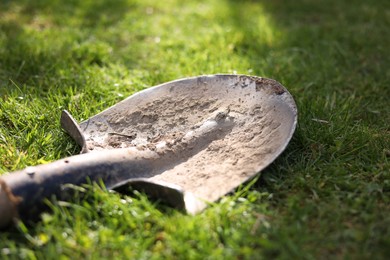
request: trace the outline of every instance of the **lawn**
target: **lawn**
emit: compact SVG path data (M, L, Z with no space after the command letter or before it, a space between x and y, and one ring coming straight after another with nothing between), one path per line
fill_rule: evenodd
M390 51L390 2L385 0L371 1L355 0L241 1L235 0L190 1L168 0L164 1L138 0L93 1L1 0L0 5L0 174L78 154L79 148L59 126L60 111L67 108L80 122L138 91L174 79L205 74L230 73L255 75L276 79L284 85L295 98L299 113L299 125L286 151L252 183L245 185L198 215L191 216L149 200L140 192L130 197L108 192L96 185L81 187L77 191L83 194L83 200L76 196L71 202L55 201L48 202L52 210L43 214L41 221L33 225L21 223L12 229L0 232L0 258L55 259L113 258L134 259L257 259L261 258L302 259L385 259L390 256Z

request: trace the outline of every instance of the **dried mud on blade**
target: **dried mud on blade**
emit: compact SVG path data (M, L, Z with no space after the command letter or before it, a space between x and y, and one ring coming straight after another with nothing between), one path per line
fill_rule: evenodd
M292 96L281 84L271 79L241 75L211 75L182 79L170 82L141 91L83 122L78 125L67 113L63 114L61 124L82 148L84 154L71 157L52 163L50 167L44 165L26 169L3 177L1 182L4 187L0 192L0 206L10 204L16 212L12 215L28 214L26 207L29 203L22 200L26 193L21 191L23 185L16 175L23 176L30 174L29 178L51 176L49 182L58 188L65 183L84 184L87 178L94 181L103 180L107 188L122 191L129 185L191 213L196 213L205 208L208 202L213 202L254 176L267 166L285 149L293 134L297 121L297 110ZM61 197L61 193L48 188L35 199L52 194ZM46 181L41 182L28 187L32 192ZM13 202L12 198L19 198L21 202ZM53 167L57 169L54 174Z
M80 124L81 131L86 141L79 144L89 152L110 149L126 148L136 152L148 152L158 161L154 169L133 177L164 186L176 187L186 194L192 194L195 198L185 202L187 211L196 212L205 207L204 203L191 204L197 200L211 202L216 200L258 173L275 159L285 148L295 129L297 113L293 99L286 89L277 82L271 79L239 75L215 75L183 79L163 84L140 92ZM113 187L118 187L122 184L114 184Z

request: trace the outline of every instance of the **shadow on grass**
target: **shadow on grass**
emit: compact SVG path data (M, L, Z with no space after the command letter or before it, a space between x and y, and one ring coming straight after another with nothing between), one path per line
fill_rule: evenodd
M8 1L0 3L0 28L1 36L0 45L2 49L0 53L0 82L3 90L7 87L13 89L15 84L20 86L27 85L34 86L47 91L50 86L59 84L58 80L62 79L61 83L81 87L85 85L88 76L83 73L83 65L105 66L110 56L109 46L95 37L95 30L104 30L117 24L125 15L129 11L137 6L124 0L116 1L114 5L109 1L41 1ZM73 67L72 75L63 75L63 71L69 70L69 66ZM43 92L35 91L29 91L30 87L23 90L31 94ZM86 40L88 44L83 44Z

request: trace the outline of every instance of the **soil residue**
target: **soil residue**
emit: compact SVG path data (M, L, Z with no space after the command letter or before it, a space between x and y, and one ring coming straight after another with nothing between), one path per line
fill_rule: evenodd
M278 83L272 80L254 77L231 76L226 80L221 76L214 78L189 81L185 87L172 82L155 89L161 92L151 97L139 99L133 104L131 98L119 108L114 107L91 119L85 132L88 150L110 149L134 147L140 150L147 149L159 153L163 161L159 165L165 169L163 173L153 176L150 180L175 184L205 200L214 201L251 177L270 163L279 153L291 136L282 133L281 129L288 127L292 128L292 119L281 120L281 106L287 106L277 98L287 91ZM233 123L228 125L226 120ZM196 144L203 141L202 145Z

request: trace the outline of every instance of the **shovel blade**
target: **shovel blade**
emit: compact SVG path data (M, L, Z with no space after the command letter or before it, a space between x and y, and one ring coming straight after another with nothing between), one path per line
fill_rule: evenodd
M297 111L295 103L289 92L279 83L274 80L259 77L240 75L212 75L181 79L170 82L141 91L83 122L79 126L85 141L82 145L89 152L109 149L128 148L142 151L149 150L156 153L161 161L158 165L156 171L148 172L139 177L152 183L166 183L180 187L184 194L192 194L197 200L189 199L193 205L185 206L195 213L206 207L206 203L198 202L213 202L255 176L278 157L286 147L294 132L297 122Z

